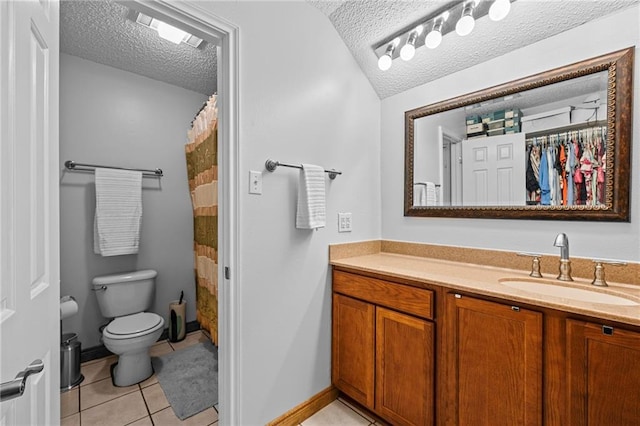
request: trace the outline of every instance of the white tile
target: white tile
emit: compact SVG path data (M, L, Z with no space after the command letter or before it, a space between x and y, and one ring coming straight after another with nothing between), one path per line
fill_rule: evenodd
M123 387L114 386L110 376L108 378L83 386L80 391L80 407L82 411L116 398L125 394L140 390L138 386L134 385Z
M60 397L61 409L61 418L69 416L79 412L79 386L66 392L61 393Z
M218 421L218 414L213 408L209 408L182 421L179 420L175 415L171 407L168 407L156 413L152 414L152 419L155 426L175 426L179 425L190 426L199 426L212 424Z
M60 425L63 426L79 426L81 425L80 420L80 412L75 414L61 419Z
M170 406L170 405L159 383L155 384L142 389L143 396L147 405L147 407L150 413L154 413Z
M170 344L166 341L162 341L160 342L155 344L151 347L149 352L151 357L157 357L173 352L173 349Z
M116 355L107 357L81 364L81 372L84 377L84 379L80 386L85 386L100 380L110 377L110 366L117 361Z
M80 412L81 420L81 424L88 426L111 426L126 425L135 421L148 417L148 412L140 390L122 396L104 403Z
M153 426L153 423L150 416L144 418L129 424L126 426Z
M338 400L336 400L318 412L308 419L302 422L302 426L333 426L337 425L346 426L367 426L372 423Z

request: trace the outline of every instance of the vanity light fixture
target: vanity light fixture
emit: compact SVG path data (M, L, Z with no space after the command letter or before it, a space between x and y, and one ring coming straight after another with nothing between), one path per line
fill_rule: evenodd
M471 33L475 25L475 20L473 14L474 10L477 5L477 0L467 0L464 5L461 18L457 21L456 28L456 33L461 36L465 36Z
M425 46L430 49L435 49L440 45L445 35L455 30L460 36L465 36L471 33L475 25L476 20L488 15L492 21L502 20L509 14L511 3L518 0L453 0L430 15L415 22L377 44L373 48L375 54L378 59L378 67L383 71L390 69L394 59L399 57L408 62L413 58L420 47ZM461 17L457 21L449 16Z
M444 24L447 20L449 16L449 11L445 11L442 15L434 20L433 27L431 31L427 34L425 40L425 44L428 48L433 49L439 46L442 40L442 28Z
M410 60L414 57L415 53L415 46L417 38L422 34L423 30L423 26L419 25L411 32L405 44L400 51L400 57L406 61Z

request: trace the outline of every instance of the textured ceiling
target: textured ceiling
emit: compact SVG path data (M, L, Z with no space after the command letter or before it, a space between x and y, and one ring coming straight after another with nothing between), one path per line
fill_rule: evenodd
M424 47L417 49L415 57L410 61L394 60L391 69L384 71L379 70L373 49L393 34L442 9L449 2L441 0L359 0L337 1L307 0L328 17L370 81L381 99L388 97L480 63L541 40L638 3L638 0L518 0L512 4L511 13L501 22L492 22L486 16L478 20L471 36L461 37L454 33L445 35L440 46L432 50Z
M185 44L176 45L158 37L155 31L127 19L128 8L111 0L94 1L62 0L60 7L60 47L62 52L164 82L209 96L217 91L217 63L216 46L206 42L204 48L195 49Z
M426 17L450 3L449 0L359 0L339 1L307 0L327 16L382 99L464 69L632 5L640 0L517 0L505 20L495 23L484 17L479 19L472 34L462 38L453 33L447 34L437 49L418 48L415 58L407 63L396 58L391 69L383 72L379 70L373 49L391 35ZM217 59L215 46L208 42L203 49L194 49L184 44L177 45L159 38L154 31L126 19L128 8L111 0L62 0L61 5L61 51L73 55L208 95L216 92Z
M608 71L601 72L584 76L529 90L520 92L514 96L508 96L504 98L498 98L478 104L468 105L465 109L470 114L480 115L501 109L508 109L517 108L523 110L543 106L555 105L559 108L569 106L576 108L598 107L602 103L606 104L606 90L608 82ZM588 95L597 95L594 102L584 102Z

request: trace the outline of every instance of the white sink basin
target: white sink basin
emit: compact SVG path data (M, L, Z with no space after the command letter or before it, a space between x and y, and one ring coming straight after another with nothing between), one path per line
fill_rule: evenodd
M558 284L554 284L524 279L503 279L498 282L508 287L533 293L586 302L602 304L625 306L639 306L640 303L628 298L614 295L598 291L565 286Z

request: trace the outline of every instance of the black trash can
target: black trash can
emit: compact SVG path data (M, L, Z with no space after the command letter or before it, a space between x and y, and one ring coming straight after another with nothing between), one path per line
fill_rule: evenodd
M77 339L77 333L64 333L61 339L60 354L61 376L60 385L61 391L67 391L80 384L84 378L81 372L80 365L81 343Z

